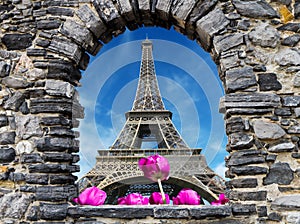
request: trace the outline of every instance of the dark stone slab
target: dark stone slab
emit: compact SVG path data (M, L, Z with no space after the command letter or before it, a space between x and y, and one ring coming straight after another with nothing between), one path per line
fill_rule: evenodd
M36 44L39 46L46 48L50 45L50 41L42 38L38 38L37 40L36 38Z
M73 161L73 157L78 156L79 155L74 155L66 153L57 153L51 152L53 153L45 153L43 154L43 158L45 161L52 162L69 162Z
M77 189L75 186L71 185L67 186L41 186L37 187L36 195L36 199L38 200L45 201L53 201L51 202L67 200L69 201L77 195Z
M0 163L7 163L12 162L15 158L15 150L12 148L0 148Z
M14 132L2 132L4 133L0 133L0 145L14 144L15 142L16 133Z
M256 205L254 204L250 204L246 205L242 204L233 204L231 205L232 209L232 214L235 215L245 215L249 216L257 213L256 209Z
M300 106L300 96L296 95L294 96L290 96L282 97L283 101L283 106L292 107Z
M242 68L229 70L226 72L226 89L230 92L232 92L238 90L242 90L255 85L257 84L256 81L255 75L254 75L252 67L246 67Z
M66 218L67 214L67 212L68 204L53 204L40 202L40 215L41 219L50 220L62 220Z
M277 28L279 31L291 31L296 33L299 32L300 28L300 23L288 23L286 24L285 24Z
M267 197L267 191L262 191L248 192L230 191L229 194L229 199L233 200L250 201L265 201Z
M244 43L244 34L238 33L236 34L230 34L222 36L215 36L213 40L214 47L217 53L219 54L223 52L227 51Z
M35 140L36 147L38 151L44 152L48 151L55 152L62 152L73 148L74 147L78 147L76 140L72 139L74 138L69 138L51 137L43 137L45 138L40 138Z
M45 174L27 174L25 179L26 183L31 184L47 185L48 184L49 176Z
M61 113L65 114L72 115L73 106L73 102L71 99L57 98L34 98L36 99L31 99L30 106L30 112L34 114L39 113Z
M4 84L8 87L16 89L22 88L26 88L32 85L30 84L32 83L27 82L27 80L21 77L9 76L2 78L2 83Z
M35 163L42 163L45 161L41 158L40 154L36 153L31 153L33 154L22 154L20 158L20 162L23 163L30 163L28 164Z
M272 184L275 183L281 185L286 185L291 183L294 178L294 174L290 167L288 163L283 163L280 162L272 164L267 175L263 180L263 184L266 185Z
M56 164L32 164L28 166L28 168L30 173L69 173L78 172L80 171L80 167L77 165Z
M277 13L275 9L274 9L264 0L245 1L239 0L233 0L233 4L238 12L239 14L252 18L279 18L279 14Z
M1 38L2 42L6 47L9 50L18 50L25 49L32 45L33 36L30 34L6 34Z
M77 80L79 80L81 77L81 73L78 68L74 67L75 66L71 63L66 61L61 60L57 60L55 61L51 61L48 66L48 71L47 78L60 79L68 81Z
M271 212L268 216L268 220L275 221L281 221L282 220L282 216L279 214L275 212Z
M4 115L0 115L0 127L3 127L8 125L8 118Z
M74 183L77 179L77 177L72 175L50 175L49 180L51 181L48 183L53 184L74 184Z
M239 175L253 175L266 174L268 171L268 169L264 167L254 166L237 166L235 167L231 167L230 170L233 173Z
M18 111L20 106L21 106L25 99L25 95L22 93L18 91L16 91L12 96L8 98L8 99L5 103L3 107L5 108L3 109L9 109L14 111Z
M276 108L274 112L276 114L274 115L281 116L291 116L292 114L291 109L289 108Z
M294 14L295 18L300 18L300 2L299 1L295 1L294 6Z
M257 206L257 212L259 217L266 217L267 215L267 207L265 206Z
M39 20L41 21L37 21L37 28L43 30L47 30L56 29L60 27L61 23L59 20Z
M298 34L294 34L296 35L292 35L287 37L282 40L281 44L284 45L292 47L296 46L297 44L300 40L300 35Z
M282 89L282 85L281 84L277 79L277 75L274 73L264 73L262 74L258 74L258 82L260 91L269 91L273 90L276 91Z
M199 208L190 208L190 214L193 218L202 219L209 217L221 218L227 217L232 215L231 208L228 206L212 206L208 205L210 206L202 206Z
M106 205L99 207L87 206L83 206L69 207L68 210L68 214L69 216L74 218L85 217L99 217L116 218L120 218L124 219L128 218L132 219L134 218L138 219L145 218L148 216L153 217L154 215L154 210L152 206L140 206L142 205L134 206L136 205L128 206Z
M42 48L43 49L39 48L28 48L27 51L27 56L46 56L46 50Z
M256 178L245 178L241 179L237 179L231 180L226 182L226 186L229 188L254 188L258 186L258 183Z
M11 66L4 61L0 61L0 77L2 78L8 76L10 72Z
M228 161L227 160L227 165L232 166L244 165L248 164L263 163L265 162L265 158L261 155L260 156L261 152L258 150L241 150L243 151L239 151L232 153Z
M288 195L277 198L271 203L271 209L274 210L282 211L283 210L295 210L300 211L300 203L299 205L300 198L300 194L295 194L291 195Z
M229 143L231 148L234 149L247 149L253 146L253 144L254 140L252 136L241 132L236 132L238 133L233 133L229 135Z
M41 123L42 124L46 126L51 126L60 125L70 127L72 126L72 120L62 116L54 116L50 117L42 117L40 121Z
M245 121L240 117L232 117L226 120L226 133L228 134L237 132L241 132L241 131L245 130Z
M72 8L58 7L48 7L47 9L47 13L52 15L63 16L73 16L74 14L74 10Z
M154 209L154 218L167 218L167 219L175 217L178 218L189 218L189 210L186 208L176 207L178 208L171 207L173 208L165 207L157 207L155 208Z

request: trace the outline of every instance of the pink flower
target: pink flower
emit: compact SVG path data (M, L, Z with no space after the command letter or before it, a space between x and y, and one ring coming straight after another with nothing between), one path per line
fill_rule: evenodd
M146 158L142 158L140 159L138 164L140 169L144 172L144 176L157 183L159 178L161 181L166 180L169 178L170 166L168 160L164 157L157 154L155 155L153 155Z
M133 194L128 194L127 196L119 198L118 201L118 205L148 205L149 203L149 199L147 197L143 197L141 194L137 193L131 193Z
M164 204L163 197L162 199L162 194L159 192L153 192L149 198L149 203L152 204ZM167 204L171 203L170 202L170 199L168 194L165 194L166 205Z
M103 205L107 196L106 194L107 193L102 190L94 186L92 187L86 188L78 197L73 199L74 202L79 204L82 205L90 205L94 206Z
M212 202L211 201L211 205L223 205L227 203L228 201L229 203L229 199L227 197L226 199L225 193L224 195L223 193L219 195L219 199Z
M199 205L201 201L200 202L200 197L197 192L191 189L185 188L181 190L176 197L173 197L173 204L178 205Z

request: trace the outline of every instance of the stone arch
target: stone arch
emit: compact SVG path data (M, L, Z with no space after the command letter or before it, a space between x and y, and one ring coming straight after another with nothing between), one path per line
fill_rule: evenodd
M77 118L82 117L82 109L78 102L75 86L79 85L80 71L88 66L88 53L96 54L104 43L123 32L125 28L135 29L143 25L168 27L173 26L180 32L192 39L197 39L202 47L211 54L218 67L220 77L224 84L226 94L220 106L226 121L226 130L229 140L227 148L231 155L227 158L229 197L232 202L232 212L228 215L253 215L248 220L281 220L285 221L299 218L299 213L284 211L285 207L296 211L300 207L292 202L299 199L299 168L299 97L300 75L299 34L299 3L294 1L243 1L239 0L217 1L174 1L121 0L117 1L103 0L66 1L62 0L29 1L5 1L1 3L0 11L1 29L0 73L1 81L1 114L0 153L2 194L0 204L5 208L0 214L2 219L31 221L44 220L64 220L69 215L67 202L76 195L75 178L72 173L78 171L78 150L77 133L71 129L78 125ZM17 214L7 206L7 201L23 205L17 208ZM283 172L289 175L278 175L278 171Z

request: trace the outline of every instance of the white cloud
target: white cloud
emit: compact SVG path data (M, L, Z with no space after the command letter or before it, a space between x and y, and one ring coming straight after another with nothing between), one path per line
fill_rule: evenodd
M225 173L227 169L225 165L225 162L224 162L217 164L217 165L214 169L215 172L220 176L224 178L225 178Z

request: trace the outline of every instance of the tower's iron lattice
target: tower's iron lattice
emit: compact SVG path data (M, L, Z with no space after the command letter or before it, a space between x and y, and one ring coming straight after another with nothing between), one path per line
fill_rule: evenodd
M165 109L160 93L156 76L154 62L152 52L152 42L147 39L142 42L142 56L138 86L132 110L126 113L126 122L119 135L109 150L99 150L95 167L84 176L79 183L80 190L92 185L105 190L108 194L108 203L114 203L118 197L134 192L139 192L145 194L149 194L154 191L158 191L157 185L150 182L143 177L143 173L138 169L138 160L143 157L157 153L164 156L169 160L171 168L170 176L169 180L163 182L164 191L172 196L177 195L181 188L187 187L195 190L206 200L211 201L215 199L217 194L224 192L225 187L223 179L221 178L208 167L204 156L200 154L201 149L190 149L172 123L172 113ZM148 149L143 147L143 144L151 142L154 147Z

